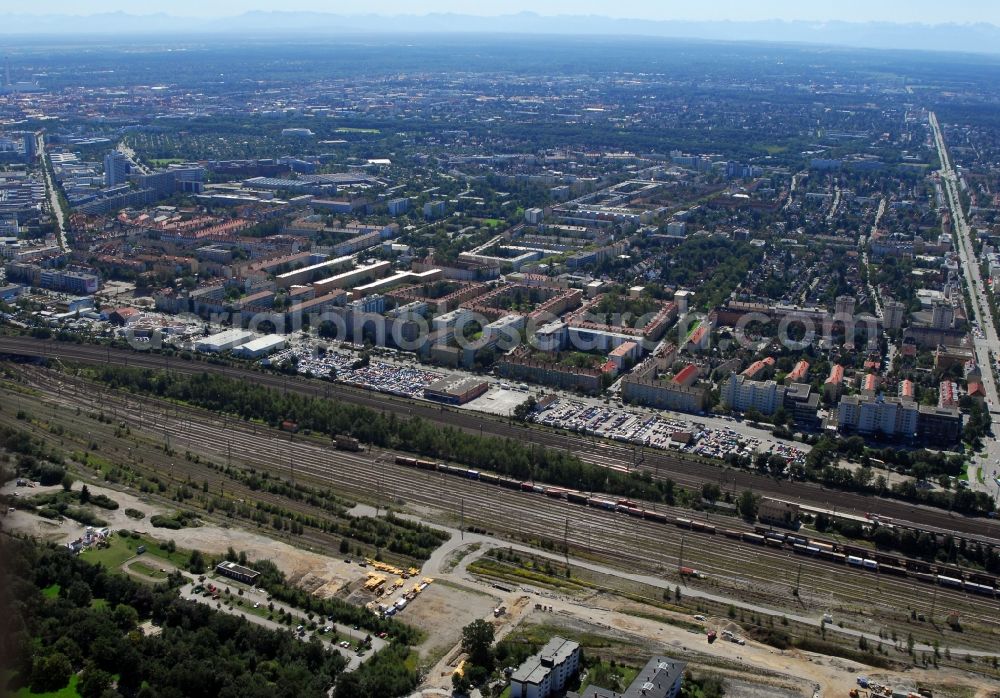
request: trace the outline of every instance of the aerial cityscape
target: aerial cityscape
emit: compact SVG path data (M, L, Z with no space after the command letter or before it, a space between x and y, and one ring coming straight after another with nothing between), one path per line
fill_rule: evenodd
M1000 18L956 1L952 24L915 2L910 16L832 16L828 35L782 0L727 16L628 0L606 17L560 2L453 13L451 3L375 3L368 14L326 14L320 2L221 4L212 12L187 1L140 10L110 0L83 11L55 1L0 20L0 695L99 698L252 697L753 698L902 697L1000 698L1000 53Z

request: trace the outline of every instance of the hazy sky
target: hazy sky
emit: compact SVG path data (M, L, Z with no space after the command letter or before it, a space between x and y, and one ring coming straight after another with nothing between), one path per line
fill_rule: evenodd
M130 0L35 0L0 8L0 12L79 14L118 11L140 14L159 12L183 16L214 17L238 14L251 10L318 11L346 14L372 13L387 14L421 14L431 12L449 12L484 15L505 14L527 10L545 14L595 14L607 16L669 20L747 20L778 19L819 21L826 20L915 22L932 23L955 22L987 22L1000 25L1000 3L995 0L841 0L834 2L813 2L804 0L664 0L555 0L367 0L363 3L325 0L147 0L141 3Z

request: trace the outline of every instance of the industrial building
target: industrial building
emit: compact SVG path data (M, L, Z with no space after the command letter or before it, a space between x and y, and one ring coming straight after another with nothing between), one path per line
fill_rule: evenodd
M229 561L218 563L215 569L217 573L244 583L252 586L260 575L258 571L249 568Z
M462 405L484 394L489 388L488 382L472 376L466 377L447 377L433 383L424 389L424 398L449 404Z
M569 679L579 671L581 652L579 644L555 635L539 652L524 661L511 676L510 691L510 698L543 698L563 692Z
M254 335L250 332L238 329L229 329L200 339L195 342L195 349L200 352L213 353L217 353L224 352L246 343L253 339Z
M254 359L266 356L285 347L287 343L285 337L275 334L268 334L240 345L233 349L233 354L242 358L250 359Z

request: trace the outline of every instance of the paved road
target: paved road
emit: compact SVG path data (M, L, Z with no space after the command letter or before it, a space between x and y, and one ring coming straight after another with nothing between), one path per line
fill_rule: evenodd
M862 238L861 242L863 263L864 267L870 270L869 257L866 244L875 234L886 209L887 199L883 197L880 202L871 230L871 234L866 238ZM883 305L882 300L878 291L871 282L871 277L869 273L866 280L869 293L875 306L876 315L879 319L883 319Z
M138 159L133 149L125 144L123 141L117 145L117 150L129 160L133 169L136 170L142 174L150 174L150 169L141 163Z
M248 621L274 630L291 632L289 626L255 614L250 610L239 606L226 604L224 593L217 602L211 598L193 592L193 588L199 583L192 579L179 590L180 597L205 604L224 612L245 617ZM347 671L354 671L365 661L386 646L386 642L379 638L372 636L372 647L360 656L354 651L342 648L325 634L307 632L297 636L306 641L312 633L325 645L343 655L348 661ZM251 606L255 603L259 603L261 607L267 607L268 603L273 603L276 614L280 608L296 617L305 619L305 612L276 601L268 602L266 593L258 589L244 590L243 598L237 595L238 585L228 585L225 580L207 579L224 591L227 587L233 592L232 601L241 598ZM320 618L316 622L321 626L334 626L339 634L338 639L350 639L354 646L368 634L365 630L359 630L337 623L330 623Z
M941 164L939 175L950 211L966 286L972 301L972 318L978 323L981 333L974 336L974 348L978 364L982 372L982 381L987 397L987 405L990 410L994 434L1000 433L1000 416L991 412L1000 408L993 358L1000 353L1000 340L990 312L986 294L990 292L981 277L980 268L973 249L970 231L961 202L958 189L958 177L952 165L938 120L934 112L929 112L929 120ZM985 441L985 464L980 458L975 465L983 465L987 474L1000 467L1000 440L988 437ZM1000 487L991 479L987 479L987 484L978 483L973 468L970 486L1000 498Z
M59 198L52 171L51 162L46 155L44 135L39 133L37 148L42 160L42 166L49 198L50 205L57 222L57 231L58 243L63 250L69 250L66 233L65 215Z

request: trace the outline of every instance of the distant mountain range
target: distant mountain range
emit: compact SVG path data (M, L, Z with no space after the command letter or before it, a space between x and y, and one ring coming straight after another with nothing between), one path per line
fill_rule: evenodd
M989 23L928 25L919 23L766 21L659 21L635 19L617 19L593 15L567 15L547 16L528 12L489 17L458 14L368 15L345 15L305 12L255 12L211 20L181 17L164 14L136 15L122 12L85 15L34 15L22 13L0 13L0 35L60 35L115 34L120 36L158 34L239 34L268 35L472 33L509 34L605 35L648 36L707 40L786 42L889 49L1000 53L1000 27Z

